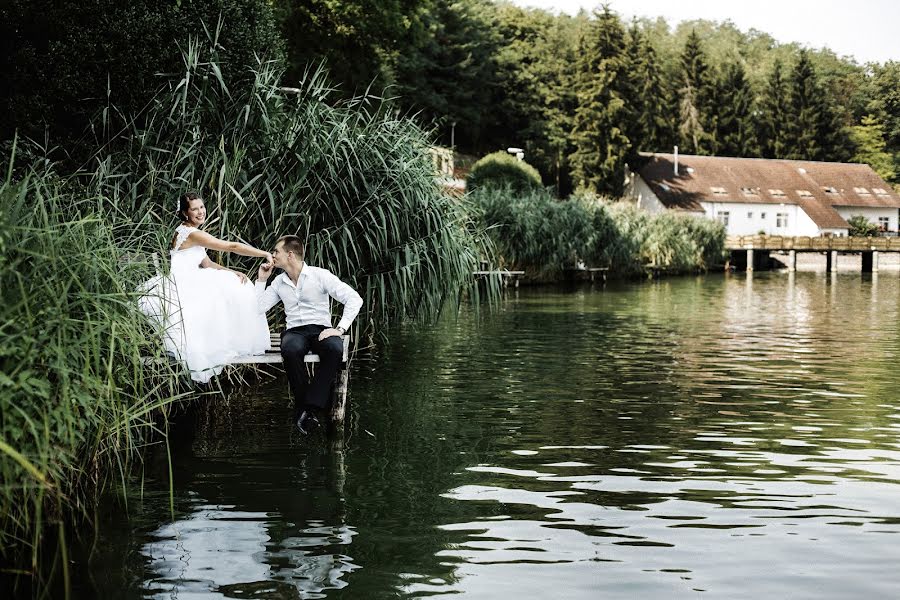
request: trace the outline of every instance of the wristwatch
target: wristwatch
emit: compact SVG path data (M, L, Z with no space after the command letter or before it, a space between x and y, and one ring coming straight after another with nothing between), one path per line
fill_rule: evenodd
M334 328L339 331L341 336L345 335L346 331L344 327L338 326L338 327Z

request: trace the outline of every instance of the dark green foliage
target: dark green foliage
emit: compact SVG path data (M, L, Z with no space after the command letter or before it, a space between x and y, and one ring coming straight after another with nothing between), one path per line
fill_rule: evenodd
M791 117L790 98L786 82L783 75L782 63L776 59L760 100L761 116L759 135L762 153L765 158L784 158L787 153L787 146L789 135Z
M448 0L432 0L429 4L430 9L423 15L422 28L414 31L409 45L397 54L395 70L399 103L418 113L425 122L439 125L440 141L449 146L451 127L455 124L455 143L467 151L478 150L482 132L493 125L496 111L494 89L497 85L496 64L500 44L492 22L492 8L487 0L466 0L459 2ZM483 142L496 147L491 139Z
M63 145L63 149L78 155L91 144L70 142L84 132L92 115L103 109L137 116L162 83L160 73L184 72L181 50L191 36L215 40L217 62L227 86L251 76L248 69L257 64L257 58L278 58L281 54L281 42L270 4L264 0L140 0L124 2L109 0L8 0L0 11L0 141L11 138L14 130L43 142L46 127L50 146Z
M578 188L591 192L618 195L622 193L626 157L631 153L630 142L626 134L632 118L627 92L629 85L625 55L625 32L618 17L606 7L595 15L595 20L586 33L582 46L577 85L578 104L576 109L572 134L575 150L571 158L574 178Z
M714 139L712 118L710 109L713 95L712 79L699 35L693 30L688 37L680 57L680 69L678 97L678 110L679 120L678 131L680 143L685 153L698 154L709 154Z
M420 34L423 20L433 8L432 3L415 0L343 0L336 2L325 0L273 0L287 48L287 82L295 81L301 78L308 65L324 61L328 66L331 78L344 95L350 97L361 94L373 84L375 93L381 93L385 85L391 82L394 54L405 53L403 40Z
M720 156L758 156L759 152L756 135L758 124L754 115L754 96L741 63L729 63L726 67L719 85L719 106L716 125L716 154Z
M635 22L629 32L629 41L627 50L631 77L630 90L634 113L633 126L629 130L628 136L632 146L632 153L640 151L653 152L668 151L674 142L672 123L666 114L667 106L671 105L670 93L664 82L663 75L656 50L647 37Z
M807 160L828 160L837 161L846 160L852 153L852 146L848 134L840 121L836 107L829 102L828 94L823 90L807 51L803 50L799 54L798 60L793 69L789 83L790 99L789 141L787 145L785 158Z
M862 237L869 236L873 236L877 235L879 230L877 225L870 222L864 215L855 215L848 219L847 221L850 226L849 233L850 236L858 236Z
M467 178L467 189L471 191L484 187L509 188L515 193L525 193L542 187L540 175L533 166L503 151L499 151L487 155L476 162L473 166Z

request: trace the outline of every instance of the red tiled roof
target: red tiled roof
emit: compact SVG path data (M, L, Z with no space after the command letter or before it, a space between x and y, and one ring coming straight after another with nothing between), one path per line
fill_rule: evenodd
M848 224L833 207L839 206L900 208L900 196L866 164L686 155L679 155L678 176L674 171L674 154L641 154L647 161L637 172L667 208L692 211L703 211L700 202L725 202L777 204L782 203L799 205L820 228L847 228ZM876 194L875 189L885 192Z

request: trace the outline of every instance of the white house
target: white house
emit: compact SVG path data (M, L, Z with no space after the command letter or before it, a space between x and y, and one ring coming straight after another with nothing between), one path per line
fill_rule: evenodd
M900 196L866 164L842 163L650 153L641 153L642 164L628 176L627 193L640 207L652 212L674 210L718 220L724 224L729 235L750 235L762 232L771 235L796 236L848 235L850 217L861 215L885 231L897 232L900 213Z

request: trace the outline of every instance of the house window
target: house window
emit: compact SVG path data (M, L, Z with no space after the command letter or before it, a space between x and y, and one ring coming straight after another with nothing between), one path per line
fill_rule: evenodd
M806 190L797 190L798 195L802 198L809 198L813 197L812 193L810 191Z
M771 196L781 198L787 197L786 196L785 192L779 189L770 189L768 190Z
M878 223L880 231L888 231L890 227L890 217L878 217Z
M755 214L751 211L748 211L747 214L747 218L748 220L752 220L753 218L753 214Z
M745 196L758 196L759 194L758 190L753 188L747 187L743 187L742 186L741 191Z
M889 195L888 193L885 189L881 188L873 188L872 190L876 195L885 196Z
M760 214L760 218L761 220L765 220L766 218L766 212L761 212Z
M717 196L725 196L728 194L726 189L722 187L712 187L710 188L713 194Z
M720 211L717 217L718 221L728 228L729 223L730 211Z
M822 189L824 190L826 194L832 195L836 195L840 192L834 187L830 186L824 186Z
M854 187L854 192L858 194L859 195L870 195L870 192L864 187Z
M776 213L776 228L788 228L788 213Z

